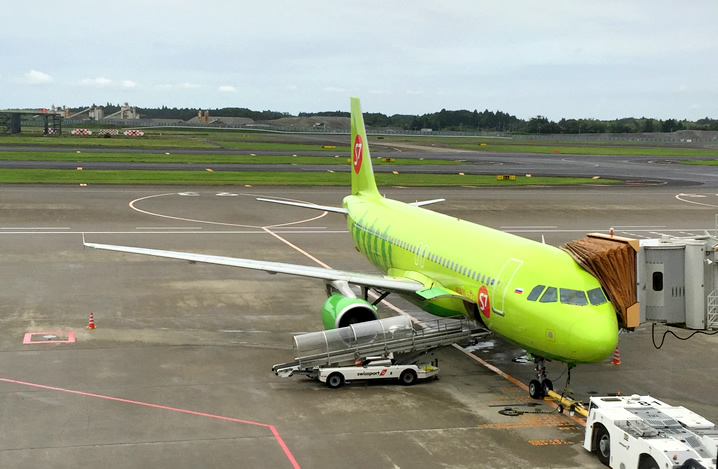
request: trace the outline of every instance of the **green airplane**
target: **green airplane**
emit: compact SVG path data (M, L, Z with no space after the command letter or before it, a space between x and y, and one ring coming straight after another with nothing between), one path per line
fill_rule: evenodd
M351 98L351 139L353 151L351 165L351 194L344 198L342 207L338 207L265 199L259 200L344 214L357 249L385 276L274 262L82 242L88 247L253 269L320 279L324 281L329 296L322 308L322 322L327 329L342 327L355 323L377 319L376 305L390 293L397 294L431 314L442 317L464 315L532 354L538 376L529 383L529 394L535 398L541 398L554 387L545 374L545 359L568 363L569 369L577 364L600 362L614 351L618 337L618 325L615 311L596 278L581 267L569 254L560 249L422 208L445 199L406 203L381 197L376 185L359 98ZM379 299L371 303L367 297L370 289L379 293ZM360 287L362 293L358 297L351 285Z

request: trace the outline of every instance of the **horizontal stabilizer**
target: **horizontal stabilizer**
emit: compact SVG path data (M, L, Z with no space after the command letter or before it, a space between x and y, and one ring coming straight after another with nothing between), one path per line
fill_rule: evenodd
M332 212L346 214L348 213L346 209L341 207L337 207L320 205L315 204L295 202L280 200L272 199L258 198L255 200L280 204L312 209Z
M445 201L446 199L441 198L439 199L435 199L423 201L418 201L411 203L407 205L411 205L419 207L436 203Z

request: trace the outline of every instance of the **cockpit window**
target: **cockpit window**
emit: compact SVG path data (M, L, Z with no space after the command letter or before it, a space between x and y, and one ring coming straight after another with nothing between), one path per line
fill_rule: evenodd
M576 290L561 288L560 291L560 299L561 303L575 305L579 305L581 306L588 304L585 291Z
M541 297L539 301L543 303L552 302L556 302L557 300L557 289L554 287L548 287L544 293Z
M533 288L527 297L527 300L532 301L534 301L538 299L538 298L545 288L545 285L537 285L537 286Z
M608 301L602 289L600 287L588 291L588 297L592 305L597 306L595 305L600 305Z

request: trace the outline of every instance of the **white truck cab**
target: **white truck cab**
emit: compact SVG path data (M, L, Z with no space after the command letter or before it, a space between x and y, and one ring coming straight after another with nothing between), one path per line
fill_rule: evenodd
M627 396L591 397L583 446L586 450L596 452L599 459L606 466L617 469L716 469L716 459L718 455L718 430L713 423L682 406L671 406L649 396L631 395Z

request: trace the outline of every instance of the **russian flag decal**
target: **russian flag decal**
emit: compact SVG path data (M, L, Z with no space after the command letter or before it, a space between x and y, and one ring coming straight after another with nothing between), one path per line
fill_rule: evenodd
M523 289L521 288L516 288L514 292L514 293L518 294L522 294L523 293Z

